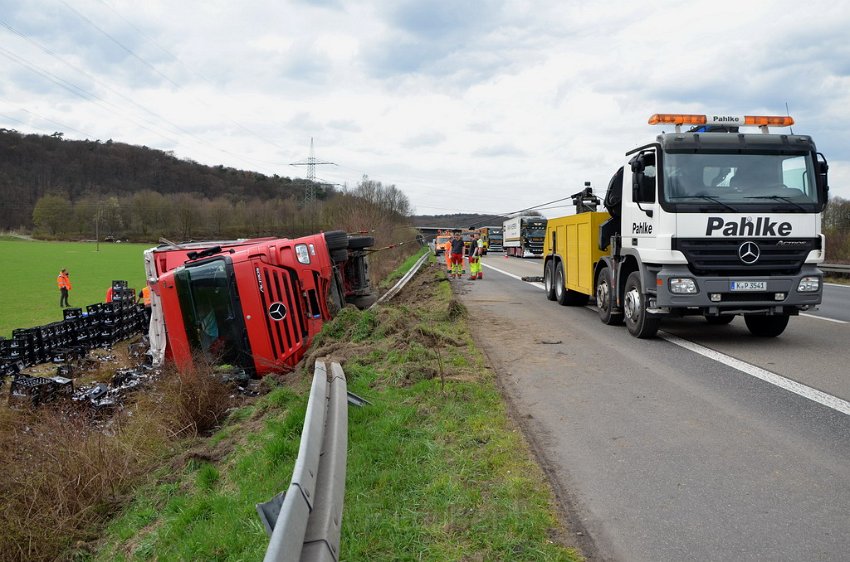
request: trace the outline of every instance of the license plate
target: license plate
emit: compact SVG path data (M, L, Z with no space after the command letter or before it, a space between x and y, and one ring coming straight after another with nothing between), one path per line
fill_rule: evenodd
M766 281L734 281L730 283L730 290L734 292L739 291L766 291Z

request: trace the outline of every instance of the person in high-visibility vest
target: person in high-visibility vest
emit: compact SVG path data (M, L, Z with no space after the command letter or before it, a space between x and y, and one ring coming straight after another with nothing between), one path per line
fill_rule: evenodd
M478 233L473 233L472 238L468 252L468 257L470 265L470 280L483 279L483 275L481 272L481 267L480 260L483 253L483 243Z
M63 268L60 272L57 278L57 284L60 291L60 307L71 307L68 301L69 292L72 288L69 276L69 272Z
M151 305L150 287L146 284L141 290L138 297L137 302L143 302L145 307L150 307Z
M459 278L462 276L463 268L463 259L465 251L465 245L459 230L453 233L453 237L451 241L451 274L452 278Z
M452 238L449 238L444 244L444 252L446 261L447 271L451 276L452 265L451 256L451 252Z

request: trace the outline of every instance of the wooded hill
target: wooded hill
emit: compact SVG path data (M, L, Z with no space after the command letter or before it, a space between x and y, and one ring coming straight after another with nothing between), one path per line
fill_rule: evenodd
M77 206L84 202L89 214L96 213L99 207L102 219L111 198L119 203L139 193L154 193L168 199L179 194L191 194L201 200L226 202L230 204L288 200L301 202L309 184L306 180L273 176L221 166L210 167L188 160L179 159L169 152L111 141L81 141L63 140L61 132L50 135L23 134L13 130L0 129L0 196L4 203L0 208L0 230L23 228L29 230L34 226L33 213L37 202L46 195L54 195L66 201L71 211L78 211ZM334 191L330 186L315 184L316 199L325 199ZM123 220L104 225L109 230L127 230L131 221ZM71 212L65 219L71 231L89 230L74 227L80 213Z

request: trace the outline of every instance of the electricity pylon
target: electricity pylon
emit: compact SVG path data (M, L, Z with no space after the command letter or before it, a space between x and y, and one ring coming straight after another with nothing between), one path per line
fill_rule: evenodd
M315 199L315 187L316 183L315 167L318 165L337 165L336 163L319 160L315 158L314 153L313 139L311 136L309 157L305 160L289 164L292 166L307 166L307 177L308 183L307 190L305 194L305 204L311 204Z

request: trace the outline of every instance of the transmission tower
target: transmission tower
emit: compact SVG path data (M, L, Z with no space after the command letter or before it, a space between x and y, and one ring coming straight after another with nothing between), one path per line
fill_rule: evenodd
M307 166L307 178L308 182L307 190L305 194L305 204L312 203L315 199L315 188L316 182L315 167L318 165L337 165L336 163L318 160L314 155L313 139L311 136L309 157L305 160L289 164L292 166Z

